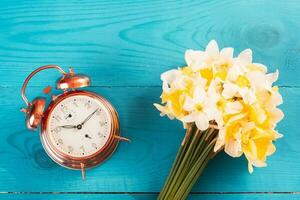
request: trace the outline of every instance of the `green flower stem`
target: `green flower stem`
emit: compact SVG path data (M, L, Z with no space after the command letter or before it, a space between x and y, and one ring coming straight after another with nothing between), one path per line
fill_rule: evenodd
M190 158L193 153L195 148L196 148L197 144L196 142L200 135L198 130L197 130L193 133L192 134L192 140L190 144L187 149L186 153L184 154L183 159L180 164L178 170L175 175L166 194L166 198L168 199L172 199L172 198L175 194L176 190L180 185L183 179L185 170L184 170L188 164Z
M182 194L180 199L184 200L185 199L186 199L192 189L192 188L206 167L208 163L217 153L218 152L214 152L214 148L216 140L216 137L218 133L218 130L214 130L214 128L212 133L214 134L212 138L211 139L210 143L207 148L208 152L207 150L208 153L204 160L203 159L201 167L198 170L196 174L191 176L192 177L192 181L188 180L188 182L190 182L189 186L186 189ZM201 151L200 153L201 155L203 151ZM201 157L200 154L199 157ZM199 167L194 167L197 168ZM199 160L200 162L200 159Z
M170 199L174 197L176 192L182 183L185 177L188 173L190 169L190 164L193 159L193 157L195 150L198 146L199 143L204 136L205 134L205 132L200 132L200 130L196 130L194 134L194 143L192 143L189 147L190 153L185 155L186 161L185 163L181 163L182 169L178 173L177 172L178 178L173 188L170 188L171 192L169 198Z
M190 164L191 168L193 166L198 159L201 153L206 145L204 145L208 142L204 139L206 139L209 134L210 134L212 129L210 129L206 131L201 138L201 140L200 140L198 145L194 152L193 157L192 155L192 160Z
M182 200L186 199L193 186L205 168L208 162L214 155L213 149L215 144L216 136L219 130L210 129L200 132L197 128L193 127L188 129L183 143L180 147L173 165L168 177L160 194L159 195L158 200Z
M215 140L214 140L208 144L201 153L196 163L193 165L188 174L185 178L179 189L177 191L174 199L179 199L177 200L184 199L185 199L191 190L196 181L203 171L211 157L210 155L213 153L213 149L215 142Z
M186 189L182 194L180 199L183 200L185 200L188 196L194 185L206 167L209 161L210 159L211 161L211 156L208 156L208 159L206 159L201 167L193 179L190 183L188 187Z
M188 146L191 141L193 133L192 135L192 133L194 129L194 126L190 126L190 127L187 131L186 135L184 139L184 143L181 145L177 154L171 170L163 187L163 189L160 193L158 199L164 199L166 194L166 191L168 191L168 189L175 175L184 156Z

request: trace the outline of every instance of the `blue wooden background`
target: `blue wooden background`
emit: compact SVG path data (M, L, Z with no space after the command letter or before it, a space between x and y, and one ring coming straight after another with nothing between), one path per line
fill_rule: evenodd
M267 168L258 169L250 176L247 170L247 164L244 158L233 159L222 153L213 160L194 189L189 199L300 199L300 136L298 122L300 111L299 103L300 97L300 4L299 0L211 0L191 1L187 0L139 1L88 1L70 0L60 1L46 0L26 1L0 0L0 7L0 137L0 199L155 199L163 184L184 133L180 123L161 117L151 104L158 101L161 90L160 74L164 71L184 64L183 54L186 48L202 49L212 39L216 39L222 47L233 46L238 52L248 47L253 48L255 61L265 63L272 72L279 67L281 75L278 83L284 98L284 103L281 107L287 115L277 128L285 136L276 143L278 151L269 159ZM87 180L83 183L79 172L65 169L57 165L47 157L40 143L38 133L26 130L24 123L24 114L18 111L24 105L20 95L20 89L23 81L32 70L44 64L57 64L65 68L72 66L78 72L90 75L92 79L92 86L88 89L106 96L113 103L119 112L123 135L131 139L132 143L121 143L113 157L101 166L87 172ZM32 80L28 89L29 98L41 95L43 87L53 83L58 77L57 72L48 70Z

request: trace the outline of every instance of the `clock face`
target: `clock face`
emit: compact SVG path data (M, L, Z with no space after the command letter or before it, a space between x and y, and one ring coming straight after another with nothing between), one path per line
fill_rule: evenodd
M81 95L74 95L66 98L59 102L49 114L49 120L46 128L51 143L58 150L72 157L85 157L93 154L100 150L107 142L110 136L112 119L108 109L99 99L80 94Z

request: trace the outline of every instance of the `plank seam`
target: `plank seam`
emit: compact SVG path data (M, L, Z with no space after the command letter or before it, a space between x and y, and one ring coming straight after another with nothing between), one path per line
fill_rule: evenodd
M42 195L45 194L52 194L56 195L71 194L86 195L84 194L98 195L102 194L106 195L117 194L124 194L143 195L157 195L160 193L158 192L45 192L47 191L39 192L21 192L10 191L6 192L0 192L0 195L7 194L25 195L38 194ZM203 195L241 195L248 194L259 195L263 194L276 195L278 194L283 195L300 195L300 191L284 191L280 192L191 192L190 194L194 195L198 195L202 194Z

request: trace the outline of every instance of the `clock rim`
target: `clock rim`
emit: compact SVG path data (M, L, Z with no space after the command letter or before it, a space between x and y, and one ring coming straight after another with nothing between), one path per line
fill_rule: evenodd
M119 141L115 136L120 136L120 126L118 114L112 104L102 96L89 91L76 90L72 90L64 93L58 96L55 100L51 101L48 107L43 116L41 126L40 136L41 142L46 152L51 159L60 165L67 168L81 170L81 164L84 164L85 168L91 168L96 166L108 159L112 155L116 149L118 145ZM111 125L110 130L109 137L105 145L98 150L94 153L86 156L78 157L71 156L57 149L50 140L49 135L47 131L47 126L49 122L49 118L50 114L57 105L63 100L77 95L81 95L88 96L95 99L99 100L107 109L111 119Z

